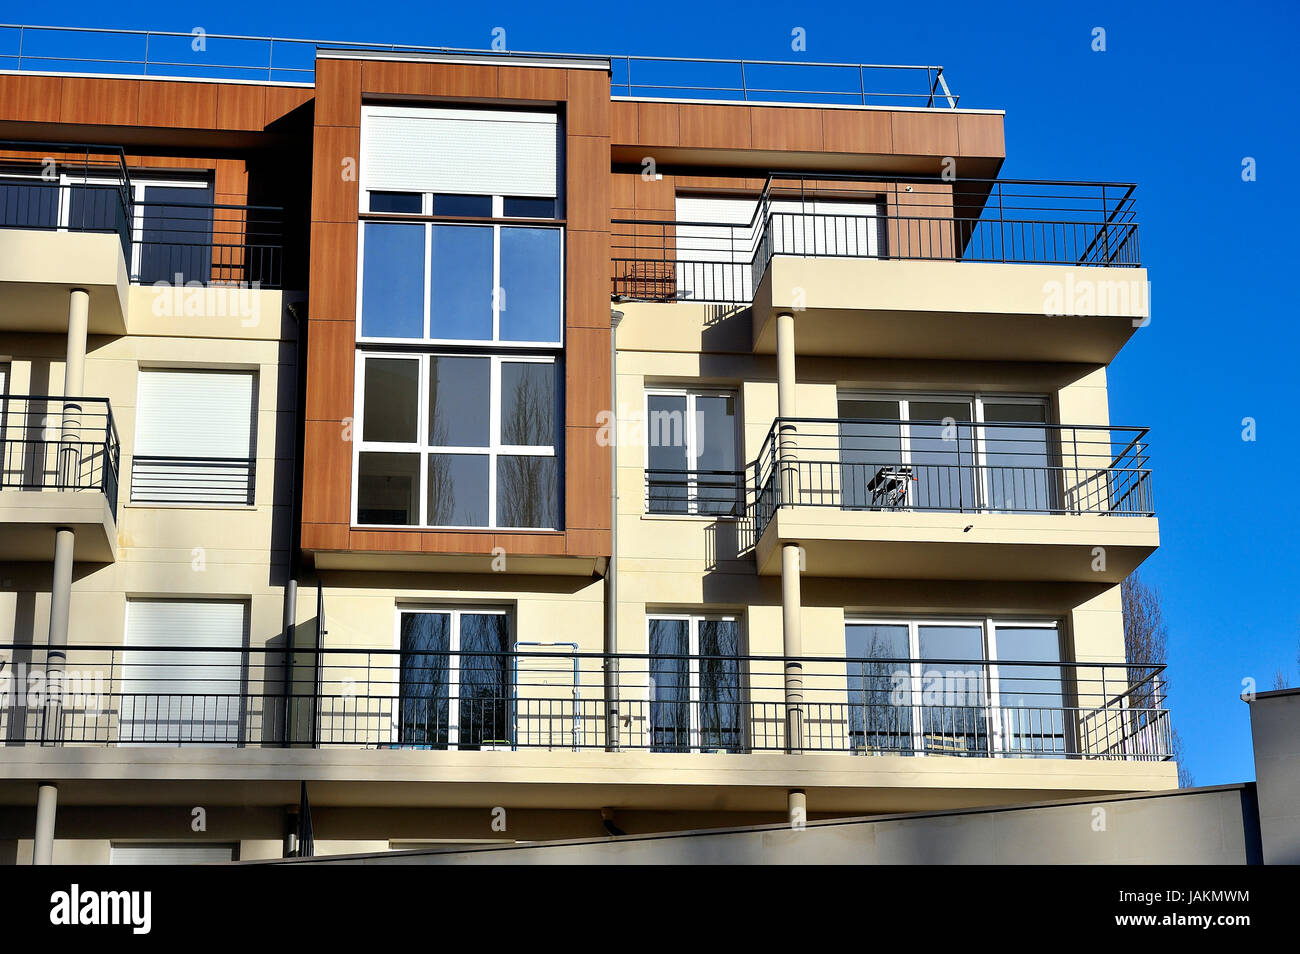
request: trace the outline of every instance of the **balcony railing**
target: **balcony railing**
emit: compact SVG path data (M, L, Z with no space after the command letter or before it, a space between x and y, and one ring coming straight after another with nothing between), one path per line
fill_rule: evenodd
M719 517L737 517L745 515L748 486L746 471L657 469L647 468L645 472L646 512L652 514L695 515Z
M149 200L151 184L141 190L133 182L121 147L30 141L0 141L0 228L117 233L132 283L140 284L243 285L279 289L283 281L283 211L282 207Z
M67 646L53 676L43 646L0 645L0 737L10 744L275 747L284 746L430 750L604 749L611 746L606 666L616 660L618 748L657 752L747 753L788 751L787 725L803 724L802 751L876 755L1164 760L1172 753L1162 665L1002 660L810 657L799 660L805 699L797 708L786 704L783 690L787 660L771 656L619 655L540 650L491 653L338 649L296 651L168 646Z
M781 255L820 258L857 258L1136 267L1140 265L1136 212L1132 184L1017 180L881 179L865 175L770 175L749 216L740 221L612 219L613 294L629 299L657 301L681 300L738 304L749 304L772 258Z
M0 395L0 489L32 491L98 491L104 493L115 517L117 511L120 447L110 404L103 398Z
M759 536L779 506L829 507L844 510L1152 516L1154 512L1146 428L1055 425L1035 423L975 423L940 420L778 418L769 430L754 469L755 525Z

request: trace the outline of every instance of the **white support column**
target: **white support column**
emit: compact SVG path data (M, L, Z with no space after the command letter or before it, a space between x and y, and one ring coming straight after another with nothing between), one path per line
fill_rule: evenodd
M53 843L57 802L57 787L53 783L43 782L38 786L32 865L52 865Z
M803 748L803 699L802 658L800 576L802 557L800 545L790 541L782 546L781 567L785 709L786 713L786 751L799 754ZM787 312L777 315L778 413L778 466L780 474L777 506L796 502L798 490L796 451L796 388L794 330L794 315ZM796 800L793 791L790 797L792 820Z

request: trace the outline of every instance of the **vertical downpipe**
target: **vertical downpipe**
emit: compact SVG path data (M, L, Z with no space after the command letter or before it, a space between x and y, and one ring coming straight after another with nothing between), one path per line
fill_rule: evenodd
M604 688L606 703L606 750L618 751L620 747L619 671L617 627L618 607L617 572L618 548L618 519L617 458L618 453L617 380L617 329L624 315L621 311L611 309L610 362L610 414L611 552L605 575Z

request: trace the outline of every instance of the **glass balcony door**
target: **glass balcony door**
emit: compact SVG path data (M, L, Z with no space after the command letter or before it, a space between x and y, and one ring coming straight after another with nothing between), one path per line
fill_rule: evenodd
M509 620L504 610L402 610L398 615L398 648L400 652L398 698L394 719L395 740L400 747L475 750L491 744L511 744L513 737Z
M992 692L999 751L1008 756L1063 757L1067 749L1067 731L1065 686L1062 667L1058 665L1062 659L1059 633L1055 624L998 622L993 626L994 656L1014 662L998 663L994 668ZM1017 665L1017 663L1036 663L1040 665Z
M1047 512L1056 509L1060 496L1058 469L1053 467L1045 399L1034 397L884 396L843 393L838 400L841 501L844 509L1024 512Z
M743 700L741 687L739 622L729 617L657 616L648 619L650 736L651 750L659 752L718 751L737 752L743 748Z

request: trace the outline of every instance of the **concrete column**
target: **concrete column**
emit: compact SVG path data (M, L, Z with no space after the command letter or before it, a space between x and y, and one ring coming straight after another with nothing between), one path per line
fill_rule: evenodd
M33 865L52 865L52 859L57 801L57 788L55 784L46 782L39 784L36 811L36 820L33 850Z
M788 793L788 820L792 827L802 828L806 823L807 818L806 809L806 794L804 789L790 789Z
M802 657L800 577L801 549L795 542L782 546L781 563L784 675L786 719L786 750L792 753L801 752L803 747L803 702ZM782 420L778 427L778 467L781 475L777 505L796 503L798 498L798 476L796 454L796 393L794 315L787 312L777 315L778 415Z
M62 649L68 641L71 585L75 558L75 532L69 527L56 528L46 664L46 695L42 726L42 744L56 744L61 735L61 696L62 676L66 655ZM65 397L81 397L84 386L84 369L88 329L89 295L85 289L73 289L70 294L66 355L63 393ZM65 400L62 413L58 468L61 487L74 489L78 484L81 454L80 450L81 404Z

